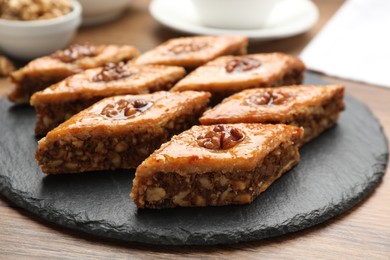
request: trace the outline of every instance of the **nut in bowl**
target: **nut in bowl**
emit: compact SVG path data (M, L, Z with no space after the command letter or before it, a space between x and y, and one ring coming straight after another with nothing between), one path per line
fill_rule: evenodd
M15 4L8 1L1 2L0 15L0 49L5 53L15 58L27 60L52 53L57 50L65 47L72 39L81 22L81 13L82 9L80 4L74 0L68 1L53 1L53 6L45 6L45 2L40 2L41 6L37 5L37 8L41 7L42 11L38 17L29 4ZM58 6L60 2L68 2L71 8L62 13L60 6Z

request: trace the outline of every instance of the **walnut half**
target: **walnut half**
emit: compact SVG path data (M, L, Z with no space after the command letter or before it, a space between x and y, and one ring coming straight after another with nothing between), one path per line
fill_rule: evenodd
M249 57L237 57L227 63L225 67L226 72L230 73L235 72L244 72L252 70L257 68L261 66L261 61L260 61L257 59Z
M200 51L208 47L209 46L207 42L198 40L199 41L195 41L178 43L168 47L168 52L175 55L186 54Z
M250 105L254 105L258 106L261 105L265 106L276 105L280 105L285 103L293 97L288 93L277 91L267 91L247 98L246 102Z
M113 63L108 63L102 68L100 72L95 75L92 79L92 81L97 82L106 82L110 81L117 80L129 77L135 74L136 73L131 72L128 66L122 62L122 63L117 64Z
M153 102L141 99L130 100L126 100L122 99L112 104L107 104L102 110L101 115L102 115L108 118L117 119L125 119L136 116L145 111L152 106Z
M239 129L234 127L229 127L222 125L216 125L212 130L205 133L197 137L197 141L198 145L208 149L218 150L223 149L228 149L233 147L244 140L245 136L243 132Z

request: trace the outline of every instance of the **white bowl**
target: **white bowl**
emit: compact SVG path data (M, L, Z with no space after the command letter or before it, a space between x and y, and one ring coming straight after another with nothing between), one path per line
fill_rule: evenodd
M79 0L82 6L83 10L82 14L83 18L83 25L95 25L105 23L113 20L117 18L127 7L131 0Z
M73 38L81 22L81 15L82 9L80 4L76 1L72 0L73 6L73 10L69 13L63 16L51 19L30 21L20 21L0 19L0 50L9 55L15 58L26 60L32 59L40 56L44 56L52 53L67 46Z

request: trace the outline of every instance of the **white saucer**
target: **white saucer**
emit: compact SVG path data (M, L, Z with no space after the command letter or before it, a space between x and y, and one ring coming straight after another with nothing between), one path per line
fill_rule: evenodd
M276 6L272 12L266 24L263 28L246 30L238 30L214 28L202 25L198 16L193 7L191 0L153 0L149 6L149 10L152 16L163 25L178 31L194 34L213 35L233 34L244 35L248 36L251 40L267 40L287 37L299 34L308 31L317 22L319 15L318 9L315 4L308 0L285 0Z

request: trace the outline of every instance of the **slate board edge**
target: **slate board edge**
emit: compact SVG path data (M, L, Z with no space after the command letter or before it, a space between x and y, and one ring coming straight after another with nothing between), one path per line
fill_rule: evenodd
M110 223L98 223L90 222L87 226L85 221L80 221L75 218L67 218L59 211L53 211L49 206L41 210L39 206L40 200L35 200L25 196L23 191L18 191L13 189L11 182L6 176L0 175L0 193L20 207L25 209L42 218L62 226L75 230L106 238L118 239L124 241L157 245L204 245L229 244L259 240L266 238L274 237L308 228L321 223L329 219L347 211L356 205L371 194L375 187L379 184L383 177L388 163L388 141L384 133L383 128L378 120L367 106L354 98L348 97L363 106L372 116L378 124L383 135L383 138L386 145L386 152L377 158L377 164L372 166L373 172L372 179L368 180L364 189L357 192L345 199L340 203L335 205L335 210L317 210L308 214L312 217L308 218L304 215L298 215L293 218L287 223L283 223L280 227L266 230L245 232L246 239L242 239L241 233L237 233L227 239L223 240L217 234L213 234L209 237L198 238L195 233L184 241L180 241L173 239L170 240L164 239L162 244L159 236L140 234L133 234L129 237L122 233L112 230ZM301 219L306 219L305 224L302 224ZM96 228L96 224L101 230L104 226L103 232ZM143 237L143 241L140 241L138 237ZM81 225L76 223L84 223Z

